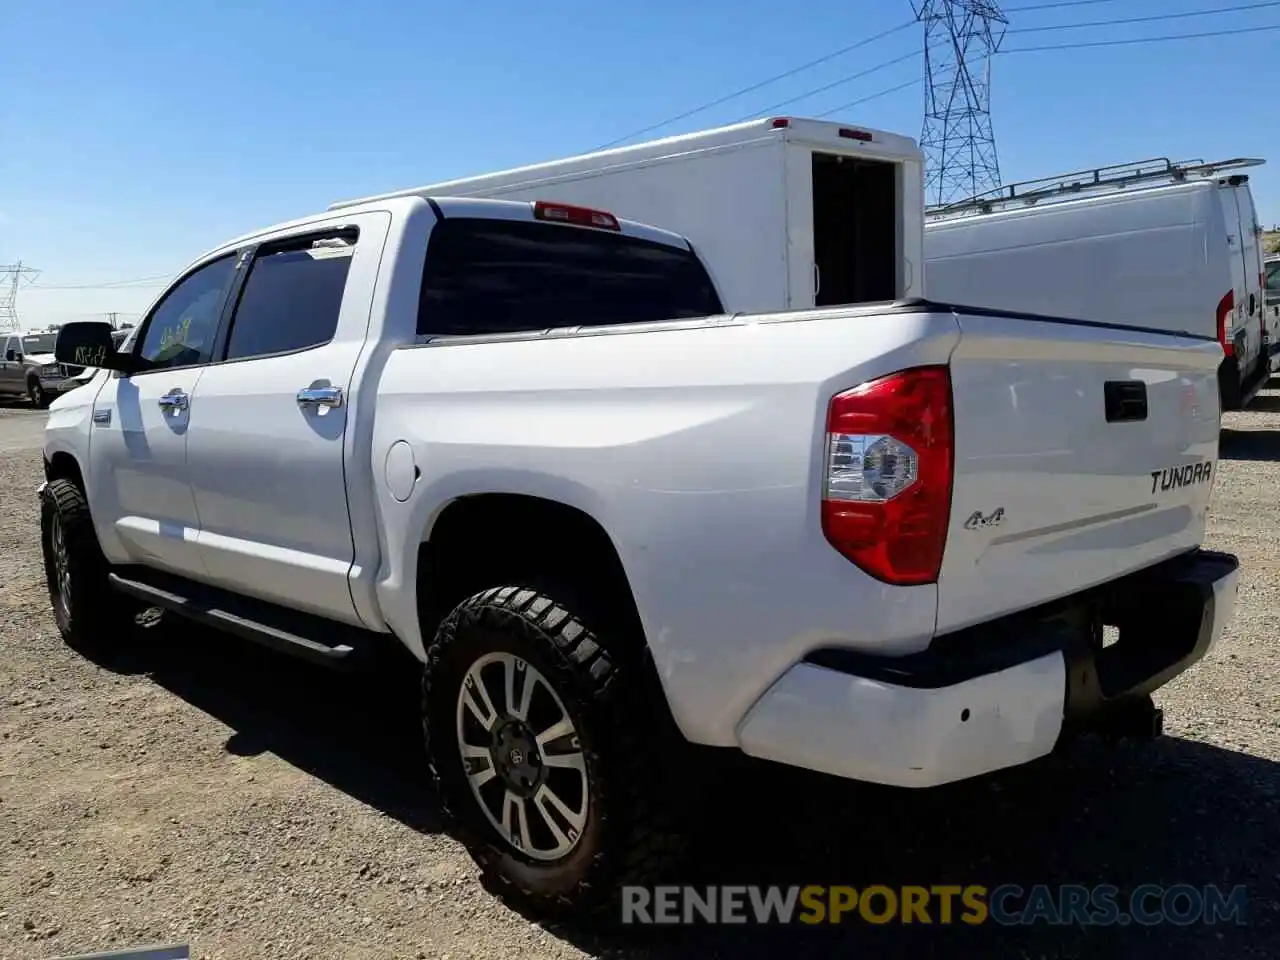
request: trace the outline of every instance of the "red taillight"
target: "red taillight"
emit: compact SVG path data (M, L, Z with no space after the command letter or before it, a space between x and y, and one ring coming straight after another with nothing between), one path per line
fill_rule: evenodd
M873 140L873 134L863 131L846 128L841 128L838 132L839 137L865 142L869 142Z
M771 121L771 128L776 129L783 129L789 127L790 122L789 118L773 118Z
M951 504L954 436L950 378L946 366L927 366L899 372L836 395L829 401L821 524L826 538L843 555L880 581L902 585L931 583L938 579L944 551Z
M617 231L621 229L618 219L609 213L588 208L544 201L537 201L534 205L534 215L536 219Z
M1217 308L1217 336L1226 356L1234 356L1234 344L1228 338L1230 317L1234 311L1234 289L1224 295Z

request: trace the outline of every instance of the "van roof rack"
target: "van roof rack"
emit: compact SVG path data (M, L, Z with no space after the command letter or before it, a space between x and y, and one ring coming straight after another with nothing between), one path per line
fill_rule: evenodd
M1137 185L1156 185L1162 182L1184 182L1193 178L1215 178L1222 172L1265 164L1265 160L1257 158L1237 158L1208 162L1198 159L1174 161L1164 157L1089 169L1008 184L965 199L925 208L928 217L944 217L964 213L982 214L1017 206L1029 206L1049 198L1061 200L1106 188L1120 189Z

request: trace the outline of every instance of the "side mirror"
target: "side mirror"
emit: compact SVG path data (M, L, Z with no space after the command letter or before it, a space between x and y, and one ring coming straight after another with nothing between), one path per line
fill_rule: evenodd
M6 362L15 362L17 358L16 355L16 351L12 349L6 350L5 358Z
M131 355L118 353L111 337L113 330L110 324L100 321L79 321L65 324L59 329L54 351L56 359L61 363L119 371L127 375L137 369Z

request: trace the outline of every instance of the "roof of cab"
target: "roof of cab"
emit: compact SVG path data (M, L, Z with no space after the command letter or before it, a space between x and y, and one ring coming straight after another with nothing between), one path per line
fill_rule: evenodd
M468 198L424 197L415 194L377 199L336 210L329 210L262 228L227 241L203 253L182 270L187 273L193 266L266 237L311 226L340 224L343 218L361 213L409 208L419 204L432 204L447 218L451 216L489 219L534 220L533 203L524 201ZM616 218L623 235L651 241L687 250L693 250L688 239L678 234L639 222ZM555 226L585 230L594 228L570 224L551 223Z

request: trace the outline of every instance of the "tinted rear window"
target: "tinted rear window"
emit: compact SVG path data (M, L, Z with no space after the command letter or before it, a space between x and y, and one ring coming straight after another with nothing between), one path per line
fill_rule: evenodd
M558 327L639 323L718 314L723 310L706 270L691 252L610 232L534 222L459 218L443 220L434 227L428 249L418 319L419 335L471 335L537 330Z

